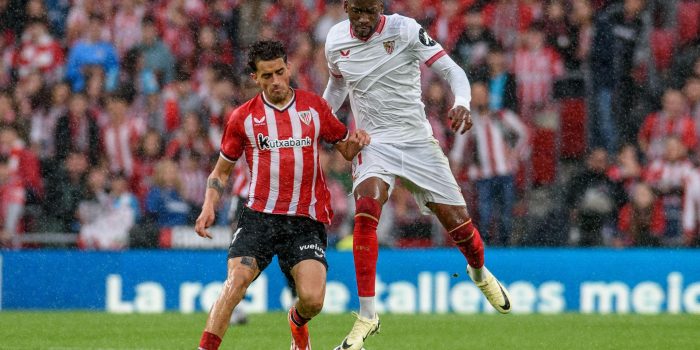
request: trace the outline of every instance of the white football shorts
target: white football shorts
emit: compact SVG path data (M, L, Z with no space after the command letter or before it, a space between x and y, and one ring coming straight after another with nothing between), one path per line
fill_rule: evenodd
M432 202L435 203L462 206L466 205L461 189L458 185L450 169L448 160L435 139L427 139L419 142L398 144L386 143L372 143L364 148L353 161L353 191L363 181L372 177L378 177L389 185L389 195L393 189L397 178L401 178L402 183L413 195L423 214L432 214L425 204Z

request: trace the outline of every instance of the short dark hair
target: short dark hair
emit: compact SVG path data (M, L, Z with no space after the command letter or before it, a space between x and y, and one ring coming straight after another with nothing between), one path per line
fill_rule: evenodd
M257 71L257 61L268 61L282 58L285 63L287 63L287 54L284 46L280 41L265 40L263 41L258 41L254 43L249 47L248 60L248 66L252 73Z

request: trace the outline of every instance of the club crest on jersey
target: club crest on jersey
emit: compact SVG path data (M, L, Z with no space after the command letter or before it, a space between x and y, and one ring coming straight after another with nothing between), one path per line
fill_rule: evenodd
M312 119L312 115L310 111L298 111L297 114L299 118L304 124L309 125Z
M395 46L395 40L391 40L393 41L387 41L383 42L383 46L387 54L391 55L394 50Z

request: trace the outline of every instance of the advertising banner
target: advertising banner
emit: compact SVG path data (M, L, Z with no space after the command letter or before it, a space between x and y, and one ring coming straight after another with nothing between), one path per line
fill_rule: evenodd
M188 313L208 310L215 300L226 277L226 251L154 250L149 251L99 252L69 251L25 251L0 253L0 309L71 309L103 310L117 313L178 311ZM700 250L531 249L487 249L486 266L509 288L514 313L700 313ZM465 273L466 262L457 250L435 249L431 250L381 250L378 263L377 304L380 313L495 313ZM327 251L329 270L324 312L335 313L358 309L352 252ZM275 259L248 290L243 306L251 313L285 309L291 304L292 295Z

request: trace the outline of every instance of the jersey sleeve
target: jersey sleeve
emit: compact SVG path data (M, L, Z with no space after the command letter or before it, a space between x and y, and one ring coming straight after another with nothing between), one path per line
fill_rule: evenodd
M332 111L330 105L323 99L319 98L319 111L318 109L320 124L320 138L324 141L328 143L334 144L338 142L346 140L348 136L348 129L335 115Z
M221 157L232 163L238 160L242 154L245 148L245 143L247 139L243 130L243 121L240 117L240 112L237 108L228 119L222 138L220 152Z
M410 50L420 62L430 66L436 61L447 54L441 45L431 38L427 31L423 28L413 19L409 19L407 29Z

